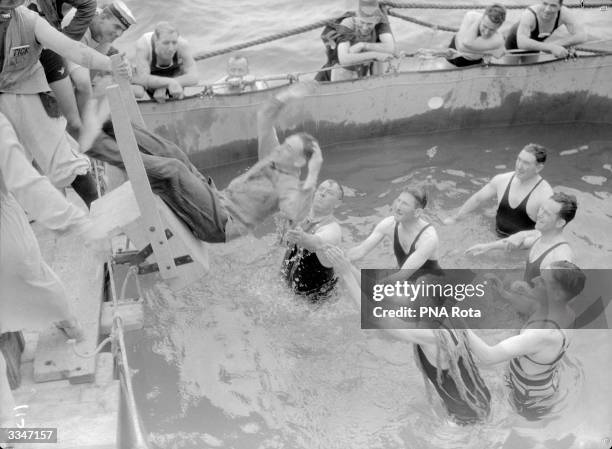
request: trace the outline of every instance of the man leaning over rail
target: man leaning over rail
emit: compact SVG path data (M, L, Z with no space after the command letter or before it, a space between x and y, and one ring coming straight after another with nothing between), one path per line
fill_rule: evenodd
M482 14L475 11L470 11L465 14L459 30L452 38L449 48L457 50L461 55L446 59L448 62L458 67L463 67L483 63L483 54L490 54L500 58L505 51L505 45L503 36L498 31L504 22L506 17L506 9L501 5L497 4L493 4L488 6Z
M282 112L287 102L301 98L307 93L308 88L302 84L296 84L279 93L265 104L258 113L258 151L259 161L244 174L236 178L223 190L217 190L211 178L202 175L178 146L143 128L134 125L134 131L146 172L152 188L190 229L196 238L211 243L224 242L248 233L273 214L280 212L283 218L294 224L304 219L309 210L323 158L317 140L305 133L293 134L280 143L273 125ZM124 168L112 124L108 119L108 105L103 101L91 119L84 120L86 129L81 142L88 155L119 167ZM308 170L304 181L299 180L303 169Z
M506 40L506 48L533 51L540 51L551 53L558 58L566 58L569 54L568 47L582 43L587 40L587 34L584 28L567 7L563 7L563 0L543 0L537 5L531 6L524 10L519 21L510 30ZM564 25L569 34L562 37L557 31Z
M337 49L338 61L341 66L333 69L331 77L332 81L352 79L365 76L370 70L371 60L384 61L394 56L395 48L395 43L387 17L382 12L377 0L359 0L356 16L344 19L341 23L339 37L337 41Z
M167 21L157 23L153 32L145 33L136 43L136 54L134 60L136 68L133 80L133 84L138 84L144 87L151 98L161 103L165 102L168 97L180 99L184 94L184 87L195 86L198 82L198 73L196 64L186 39L179 35L178 30Z

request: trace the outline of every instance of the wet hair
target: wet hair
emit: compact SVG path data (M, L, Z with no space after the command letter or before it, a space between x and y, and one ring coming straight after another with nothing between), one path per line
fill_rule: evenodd
M314 152L314 146L318 141L311 135L307 133L303 132L298 132L300 133L293 134L298 137L302 140L303 146L303 153L307 161L310 160Z
M523 150L530 153L534 155L537 163L543 164L546 160L547 156L547 149L539 144L530 143L524 147Z
M179 34L177 29L167 21L161 21L156 24L154 31L155 37L160 38L161 33L170 33L170 34L174 33Z
M505 7L499 4L495 3L488 6L485 10L484 15L486 15L493 24L497 25L501 25L505 21L506 15L506 11Z
M573 220L576 214L577 208L577 200L575 196L571 195L561 192L556 192L549 198L561 205L561 207L558 213L559 218L565 220L566 224Z
M550 264L549 269L553 270L553 278L566 294L565 300L568 302L583 291L586 281L586 277L583 271L578 266L571 262L563 260L565 261L556 261Z
M341 202L343 200L344 196L344 191L342 185L337 181L333 179L327 179L322 182L328 182L334 184L337 188L339 193L338 198Z
M411 195L415 200L415 204L417 208L425 209L428 201L428 197L426 191L421 187L416 187L414 188L413 187L402 190L401 194L407 193Z

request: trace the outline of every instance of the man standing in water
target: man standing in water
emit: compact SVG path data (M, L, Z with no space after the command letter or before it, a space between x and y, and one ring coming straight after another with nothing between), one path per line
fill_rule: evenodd
M474 245L465 252L472 256L478 255L494 249L504 249L525 248L530 249L525 268L524 281L532 288L534 279L540 276L542 268L556 261L574 261L574 254L564 235L565 226L575 217L577 209L577 201L575 196L556 191L548 200L544 201L538 213L534 231L523 231L503 239L492 242Z
M524 298L523 311L530 316L519 335L508 338L492 346L486 343L472 331L468 331L468 335L474 355L484 364L496 364L509 361L507 379L507 383L510 390L510 401L516 411L527 419L533 421L542 419L552 411L561 398L558 389L558 370L570 341L567 329L574 327L574 314L568 303L584 289L586 276L575 264L565 261L556 261L542 271L541 275L534 279L536 298Z
M523 148L517 157L515 171L496 175L479 191L470 197L454 215L444 220L444 224L453 224L457 221L473 211L485 201L497 195L498 207L496 215L496 232L501 238L521 231L534 229L537 213L544 201L548 199L553 193L552 188L539 174L543 168L547 155L546 149L539 145L531 143Z
M413 328L408 329L406 323L397 318L385 318L385 323L398 322L395 329L384 328L386 332L401 340L414 344L415 362L422 373L427 387L433 386L442 402L443 407L453 423L461 425L475 424L486 419L490 413L490 405L491 395L479 372L478 368L472 358L468 339L465 330L452 328L442 323L438 329ZM352 265L339 248L328 246L325 250L325 254L331 262L348 290L349 295L359 308L362 294L360 286L361 278L360 272Z
M329 179L322 182L315 192L311 210L309 216L298 228L287 231L286 238L291 245L285 255L281 269L281 274L295 293L314 302L328 298L336 285L337 280L332 266L322 250L325 245L339 245L342 237L342 230L334 215L335 209L341 204L344 194L342 187L337 181Z
M386 237L392 240L394 252L400 272L387 279L388 281L410 279L414 280L421 275L428 273L439 274L441 270L438 264L437 255L439 242L437 233L434 227L422 218L422 214L427 204L427 194L421 189L404 189L392 205L393 214L379 222L369 236L360 244L346 252L350 261L359 260L369 253Z

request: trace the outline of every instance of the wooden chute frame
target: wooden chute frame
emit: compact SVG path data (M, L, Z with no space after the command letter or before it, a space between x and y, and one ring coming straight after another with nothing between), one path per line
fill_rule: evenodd
M190 230L180 221L163 201L152 192L131 124L135 124L144 128L145 125L127 79L117 79L115 84L106 88L116 138L129 180L91 205L96 216L105 216L104 220L110 220L112 228L118 228L125 233L141 252L143 261L150 256L155 259L153 263L139 265L140 274L157 271L173 290L177 290L199 279L207 273L209 265L205 244L194 237ZM120 56L116 55L111 58L114 68L120 61Z

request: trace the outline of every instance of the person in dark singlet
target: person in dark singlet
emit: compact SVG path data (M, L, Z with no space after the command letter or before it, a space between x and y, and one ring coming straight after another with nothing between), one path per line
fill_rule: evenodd
M504 40L502 35L498 31L505 19L506 15L506 10L502 5L496 4L488 5L484 13L473 11L466 12L459 30L452 38L448 48L456 50L462 55L447 58L447 61L457 67L462 67L481 64L483 61L482 54L495 54L498 56L502 56L504 52Z
M404 189L392 205L393 215L386 218L379 222L371 233L362 243L348 251L347 255L350 261L355 261L363 258L369 253L386 237L392 240L398 267L401 271L393 275L387 280L406 280L409 276L412 280L417 276L427 273L439 274L441 270L438 264L437 255L439 242L437 233L434 227L422 218L423 211L427 203L427 197L423 189Z
M521 248L530 250L526 262L523 280L514 282L510 291L502 290L502 296L512 303L516 300L516 295L524 295L533 296L531 290L534 286L533 280L541 275L541 270L556 261L574 261L574 254L564 235L565 226L574 219L577 211L577 201L575 196L556 191L548 200L543 203L538 213L534 231L523 231L504 239L482 244L474 245L465 252L473 256L495 249L503 249L507 250Z
M543 168L547 155L547 150L539 145L531 143L523 148L517 157L515 171L496 175L479 191L470 197L454 215L444 220L444 224L452 224L474 210L483 202L497 195L498 207L496 215L496 231L499 236L504 237L525 230L534 229L536 216L542 203L553 194L552 188L539 174Z
M524 298L524 305L530 316L519 335L508 338L491 347L472 331L468 331L468 335L474 355L484 364L495 364L508 361L507 384L510 390L510 402L516 411L528 420L539 420L548 415L561 400L564 392L558 391L559 369L569 343L569 333L564 330L572 328L575 317L568 303L584 289L586 277L579 267L568 261L555 261L534 280L536 297L532 298Z
M136 71L133 82L144 87L151 97L159 102L164 102L168 97L177 98L182 98L184 94L184 87L197 85L198 81L197 67L187 42L169 22L159 22L153 32L145 33L137 42L135 60Z
M330 263L320 249L327 245L339 245L341 241L341 228L334 215L335 209L341 204L344 194L341 184L334 180L325 180L320 184L315 192L311 210L307 219L301 224L301 228L287 231L286 236L287 241L292 244L286 253L281 268L281 275L288 285L297 295L302 296L313 302L329 298L337 282L337 278Z
M384 328L386 332L404 341L414 344L415 362L423 375L428 395L432 400L431 387L437 392L447 416L454 424L469 425L484 421L489 416L491 395L472 357L466 331L461 329L451 329L444 323L437 323L436 328L407 328L406 322L391 318L384 318L387 324L398 322L394 329ZM361 307L361 275L339 248L329 246L325 252L356 305ZM429 274L422 278L425 283L436 276ZM438 298L429 298L433 301Z
M523 13L519 21L513 25L506 38L506 49L519 49L529 51L540 51L551 53L558 58L566 58L569 54L567 47L579 44L587 40L587 33L575 18L572 12L567 8L562 6L563 0L542 0L540 4L528 7ZM553 36L553 33L564 24L569 33L564 37Z

